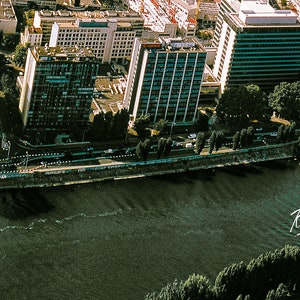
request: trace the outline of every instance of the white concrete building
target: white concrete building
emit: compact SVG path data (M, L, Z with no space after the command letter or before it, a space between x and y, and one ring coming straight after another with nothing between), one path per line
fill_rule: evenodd
M197 23L195 19L197 12L197 4L196 0L165 0L161 1L155 0L129 0L129 7L135 11L140 12L145 20L145 27L149 28L152 31L160 33L161 36L175 37L177 29L183 36L194 36L196 31Z
M266 90L272 90L274 86L284 81L290 82L299 80L300 76L300 25L297 14L289 10L276 10L265 0L258 1L254 0L243 0L236 13L224 13L222 28L218 38L219 41L214 65L213 74L221 83L222 93L226 87L239 86L250 84L255 84Z
M60 46L65 47L75 46L84 47L89 47L101 61L103 63L114 61L121 62L128 61L131 55L134 39L142 35L143 27L143 19L135 13L121 12L118 13L110 12L107 17L99 18L88 18L76 19L74 22L64 23L55 22L53 26L49 43L50 47Z
M32 26L26 26L24 32L25 33L21 33L21 43L24 47L28 42L31 46L37 46L41 45L42 39L42 32L41 28L36 28Z
M14 33L16 32L17 20L13 6L11 1L9 0L1 0L0 5L0 30L4 32L2 33Z

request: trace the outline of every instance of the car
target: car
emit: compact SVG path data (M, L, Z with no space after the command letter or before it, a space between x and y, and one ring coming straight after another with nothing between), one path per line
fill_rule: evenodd
M191 139L195 139L197 135L196 133L192 133L188 135L188 138Z
M185 146L186 148L190 148L194 147L193 143L186 143Z
M278 133L277 132L273 132L269 135L272 137L277 137Z

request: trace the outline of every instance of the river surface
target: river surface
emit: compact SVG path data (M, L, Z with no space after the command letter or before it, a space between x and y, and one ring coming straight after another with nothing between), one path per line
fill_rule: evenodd
M247 261L266 251L282 248L285 244L300 245L300 236L296 236L297 228L290 232L294 217L290 214L300 208L300 171L299 162L293 161L211 171L203 171L159 177L55 188L26 190L2 194L0 206L0 290L2 299L79 299L128 300L143 299L147 293L157 291L176 278L182 280L194 273L205 275L213 282L216 276L226 265L243 260Z

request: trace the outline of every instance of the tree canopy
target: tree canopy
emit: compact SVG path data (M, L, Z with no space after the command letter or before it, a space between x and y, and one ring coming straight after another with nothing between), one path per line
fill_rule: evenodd
M249 86L232 87L226 90L223 94L216 109L218 117L222 120L229 124L244 124L249 121L257 119L260 120L265 117L269 117L270 113L267 96L261 90L257 85L247 85Z
M30 44L28 42L25 46L21 45L22 44L17 45L14 53L14 57L13 60L16 65L20 66L25 67L26 58L28 49Z
M283 82L278 85L274 88L274 92L269 95L269 104L272 108L274 110L283 118L290 120L300 120L300 81L291 83Z

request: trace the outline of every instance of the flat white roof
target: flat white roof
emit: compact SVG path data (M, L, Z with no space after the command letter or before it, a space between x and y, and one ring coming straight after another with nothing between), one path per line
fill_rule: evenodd
M240 7L239 16L240 20L244 22L247 25L273 24L296 24L297 20L297 15L290 10L276 10L269 4L268 0L243 0Z

